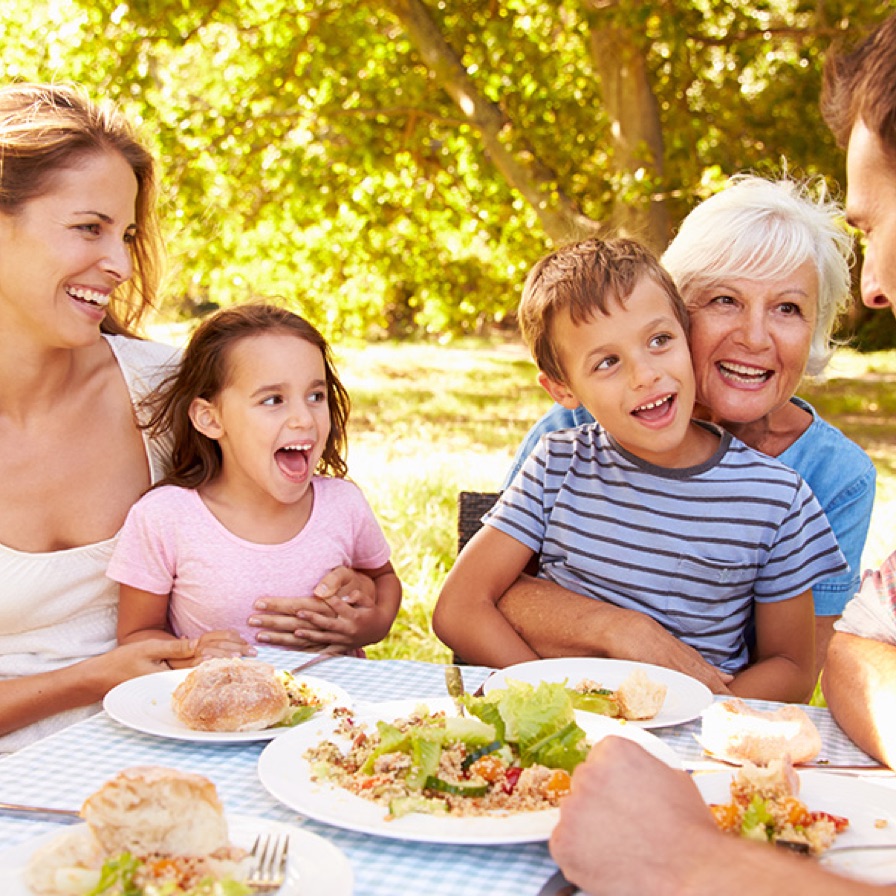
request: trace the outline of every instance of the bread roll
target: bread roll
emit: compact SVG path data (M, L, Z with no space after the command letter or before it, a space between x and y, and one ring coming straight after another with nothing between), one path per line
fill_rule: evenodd
M749 761L745 762L732 779L731 788L732 797L747 805L755 794L764 799L779 800L789 797L798 797L800 789L800 780L790 761L785 758L772 760L768 765L757 765Z
M619 707L621 717L628 720L644 720L654 718L662 707L667 691L667 685L651 681L642 669L636 669L627 679L620 684L616 691L616 697Z
M48 896L82 896L95 888L105 861L126 851L137 857L166 856L169 861L218 878L239 873L244 851L230 846L226 820L213 782L202 776L162 767L144 766L124 770L107 782L85 801L80 812L87 825L65 830L33 854L25 870L25 881L34 892Z
M111 855L126 851L139 855L155 852L165 855L204 855L229 845L226 820L214 784L203 776L155 766L144 766L123 770L84 802L81 813L103 850Z
M172 698L172 707L177 717L191 729L210 731L249 731L263 729L282 721L290 706L288 694L274 667L268 664L233 658L221 658L204 661L175 689Z
M797 706L788 705L772 711L755 710L738 698L715 703L703 713L700 743L710 754L724 760L737 763L751 762L757 765L767 765L773 761L789 758L792 763L808 762L815 758L821 750L821 740L818 730L805 712Z

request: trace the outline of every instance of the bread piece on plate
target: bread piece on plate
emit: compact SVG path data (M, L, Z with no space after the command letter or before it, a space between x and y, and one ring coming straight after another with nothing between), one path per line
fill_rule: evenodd
M275 668L265 663L234 658L220 658L203 661L179 684L172 696L172 707L177 717L191 729L210 731L251 731L264 729L276 724L283 719L290 707L289 695Z
M105 857L104 852L88 827L81 826L66 829L34 851L24 871L24 881L33 892L50 896L80 896L96 887Z
M737 698L715 703L703 712L702 731L699 741L706 751L715 757L738 764L749 761L757 765L767 765L773 761L788 758L794 763L808 762L815 758L821 750L821 737L816 727L804 710L792 704L768 711L754 709Z
M789 797L798 797L800 788L799 778L790 761L785 758L772 760L768 765L757 765L747 760L733 777L730 789L733 798L748 805L754 794L764 799L779 800Z
M203 776L163 767L141 766L124 770L103 785L83 803L81 814L87 825L65 830L33 854L25 871L25 881L34 892L48 896L82 896L96 887L104 861L125 852L137 857L158 856L217 878L240 875L245 852L230 845L227 824L214 784Z
M115 854L125 851L140 855L156 852L166 855L205 855L228 845L228 830L222 806L213 783L204 776L156 766L139 766L122 771L86 800L80 813L107 854Z
M667 693L667 685L650 680L642 669L636 669L627 679L620 684L616 691L616 696L622 718L629 720L647 720L655 717L661 709Z

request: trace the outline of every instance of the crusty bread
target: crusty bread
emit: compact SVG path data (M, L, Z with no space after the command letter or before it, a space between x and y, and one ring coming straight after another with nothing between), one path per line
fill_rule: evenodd
M124 770L105 784L83 803L81 813L102 848L110 855L126 851L140 855L155 851L164 855L205 855L228 845L228 830L222 807L213 783L203 776L155 766L143 766Z
M654 718L662 707L667 691L667 685L651 681L643 670L637 668L627 679L620 684L616 691L616 696L622 718L629 720L644 720Z
M169 857L171 862L189 862L218 876L238 873L243 852L230 846L226 820L213 783L203 776L155 766L127 768L107 782L85 801L80 812L87 825L65 830L33 854L25 871L26 884L36 893L48 896L81 896L96 887L104 860L126 851L136 856L160 855Z
M177 717L191 729L210 731L248 731L264 729L281 721L289 709L289 696L274 667L269 664L235 658L221 658L204 661L180 683L172 695L172 707Z
M749 761L758 765L767 765L773 761L788 758L794 763L807 762L815 758L821 750L821 740L818 730L805 711L794 705L789 705L770 711L753 709L737 698L715 703L703 712L702 731L699 741L706 751L721 759L737 763Z

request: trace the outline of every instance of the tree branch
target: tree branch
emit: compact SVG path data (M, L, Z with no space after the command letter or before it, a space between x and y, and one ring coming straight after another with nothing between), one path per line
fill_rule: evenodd
M535 151L521 135L499 106L482 95L464 67L457 53L446 41L426 6L419 0L385 0L385 4L402 24L410 39L441 88L445 90L460 110L466 122L476 128L481 137L486 153L511 187L518 191L534 209L548 236L556 243L595 234L601 226L582 212L578 205L559 188L556 174L540 161Z

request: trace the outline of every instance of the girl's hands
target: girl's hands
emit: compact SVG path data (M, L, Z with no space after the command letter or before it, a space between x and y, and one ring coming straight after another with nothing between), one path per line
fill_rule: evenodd
M295 637L302 645L312 649L329 646L339 649L350 650L360 646L367 624L371 621L376 604L375 600L356 589L348 595L320 598L310 607L300 609L297 614Z
M315 588L313 596L285 598L281 597L268 597L254 603L256 612L248 619L248 624L260 629L256 637L259 642L296 649L313 650L334 643L332 635L324 633L336 631L342 635L337 646L341 646L351 629L356 633L362 617L351 619L348 608L368 609L375 605L376 587L372 578L347 567L337 567L326 575Z

